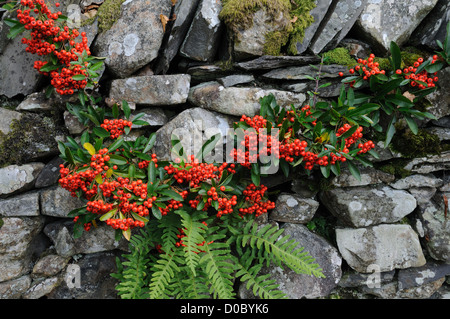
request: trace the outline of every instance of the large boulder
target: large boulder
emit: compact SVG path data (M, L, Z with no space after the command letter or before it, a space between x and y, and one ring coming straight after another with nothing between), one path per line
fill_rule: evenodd
M222 2L214 0L201 0L198 6L197 11L179 51L180 55L196 61L209 61L213 60L217 52L220 38L221 37L222 23L219 18L219 14L222 8Z
M433 8L436 4L438 0L424 0L419 2L412 0L397 1L387 0L369 0L357 22L360 34L368 40L381 52L386 52L389 50L391 41L393 41L400 45L404 44L409 38L413 31Z
M123 100L137 104L150 106L165 105L173 105L185 103L188 96L190 85L190 76L185 74L174 74L172 75L154 75L130 77L126 79L117 79L112 81L109 96L114 102L120 102Z
M222 149L222 145L226 142L226 138L229 129L233 127L233 123L236 119L226 115L196 107L188 109L180 113L156 132L156 141L153 150L158 156L158 159L164 160L175 159L176 155L171 153L172 147L172 134L175 134L180 141L185 155L196 155L205 141L217 133L221 133L221 139L218 143L216 149ZM221 162L226 159L221 155L216 162Z
M108 69L116 76L121 78L125 78L154 60L157 56L163 39L164 33L163 26L161 22L160 15L169 16L172 6L172 1L168 0L135 0L133 1L125 1L121 7L121 14L119 18L112 26L109 30L103 32L98 35L93 48L96 55L102 57L106 57L105 63Z
M322 22L325 25L321 31L316 33L309 46L310 50L315 54L332 49L346 36L355 23L359 16L366 6L369 0L360 0L356 1L350 0L342 0L337 2L333 9L332 13L328 15Z
M42 229L44 224L44 219L40 216L38 217L3 217L0 229L0 282L7 281L26 274L31 270L31 265L33 256L32 243L34 239Z
M213 81L200 84L191 88L188 99L191 104L210 110L235 116L240 116L244 114L251 117L259 113L260 107L260 98L272 94L274 95L279 105L289 108L291 104L298 106L305 102L306 98L305 94L271 89L266 89L251 87L225 87L218 82Z
M339 251L349 266L355 270L362 273L369 273L373 271L374 264L380 272L390 271L394 269L402 269L423 266L426 262L419 240L417 233L412 229L410 225L400 224L384 224L365 228L342 228L336 229L336 240Z
M21 166L15 165L11 165L4 167L0 169L0 197L5 197L19 192L23 192L32 188L33 188L36 179L42 169L43 169L44 165L43 163L29 163Z
M407 215L413 212L417 205L416 199L410 194L403 190L396 190L388 186L381 184L373 187L369 186L354 188L336 188L322 192L320 197L322 202L332 214L351 227L365 227L382 223L393 223L398 221Z

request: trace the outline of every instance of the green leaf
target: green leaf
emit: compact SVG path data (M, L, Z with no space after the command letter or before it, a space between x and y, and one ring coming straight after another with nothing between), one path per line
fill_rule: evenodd
M79 74L72 76L72 80L77 81L85 80L86 78L86 76L82 74Z
M101 127L94 127L93 130L94 134L95 134L100 137L107 138L105 137L110 137L111 134L108 131Z
M72 153L68 147L65 148L65 152L66 160L71 164L75 164Z
M131 114L131 110L127 101L123 100L125 101L122 101L122 106L126 120L127 118L128 120Z
M393 41L391 41L390 46L390 50L392 58L392 66L394 71L401 68L401 60L402 62L401 56L401 52L399 46Z
M393 116L388 126L386 133L386 137L384 145L385 149L389 145L396 131L395 126L396 118L397 117Z
M123 142L124 142L123 138L118 138L117 140L108 147L109 152L115 151L117 149L121 146L122 146Z
M251 179L253 183L257 186L261 185L260 184L260 172L259 165L257 163L253 163L252 165L251 172Z
M152 208L152 213L155 218L159 220L163 217L162 216L160 209L157 206L153 205Z
M110 164L117 165L124 165L128 163L127 159L118 155L112 154L110 154L110 160L108 161Z
M154 131L149 137L147 143L144 148L143 153L146 153L151 150L154 145L154 144L156 140L156 134Z
M367 103L348 111L346 114L347 117L351 117L364 115L369 114L374 111L380 108L381 106L380 104L372 103Z
M9 39L13 39L18 35L26 30L24 25L20 24L17 24L10 29L8 35L7 33L7 38Z
M40 72L49 72L57 69L60 68L61 65L54 65L52 64L48 63L46 64L39 69Z
M348 166L349 170L354 177L359 181L361 181L361 177L359 169L350 161L347 161Z
M160 191L160 194L167 196L168 196L173 199L177 201L183 201L183 197L177 192L173 190L167 189L163 189L165 190Z
M409 116L405 116L405 119L408 125L412 132L416 135L418 134L418 126L414 119Z

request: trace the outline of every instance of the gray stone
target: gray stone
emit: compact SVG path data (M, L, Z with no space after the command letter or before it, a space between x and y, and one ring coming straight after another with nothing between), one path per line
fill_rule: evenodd
M438 73L440 89L439 89L432 93L425 97L432 104L427 109L427 111L434 115L438 119L450 115L450 66L440 70Z
M33 191L4 199L0 199L0 216L9 217L39 216L40 212L39 205L39 192L35 191Z
M190 87L190 76L185 74L174 74L172 75L159 75L132 77L125 79L118 79L112 81L109 97L116 102L120 102L123 100L141 105L153 106L168 105L173 105L185 103L187 99Z
M0 299L20 299L22 296L30 286L32 281L29 275L25 275L18 278L14 279L8 281L0 282Z
M157 57L162 41L164 33L160 18L161 14L169 17L172 5L171 0L155 1L134 0L124 2L121 7L121 14L118 20L114 23L110 29L99 34L94 44L94 54L101 57L106 57L105 63L108 69L116 76L122 78L129 76L136 71L151 62Z
M283 12L279 12L276 16L268 14L265 9L261 9L253 13L252 23L251 26L243 30L239 30L235 35L234 50L235 60L241 60L257 56L261 56L265 54L264 47L265 49L266 36L268 33L276 31L284 31L289 24L289 16L285 16Z
M313 64L320 62L320 58L316 56L276 56L265 55L251 60L235 63L235 66L240 69L247 71L253 71L268 70L280 68L297 66Z
M76 197L72 197L70 192L57 185L46 189L43 189L40 194L41 212L43 215L50 216L58 217L67 218L68 213L73 210L84 206L85 204L82 200Z
M390 42L394 41L400 46L406 42L414 30L437 3L437 0L426 0L418 2L413 0L398 1L386 0L369 0L357 22L360 34L368 39L381 50L388 51L390 47Z
M132 121L136 115L141 114L139 113L144 113L144 115L143 116L139 118L139 120L146 121L149 125L144 127L158 127L162 126L168 122L168 118L166 114L164 112L162 108L157 107L154 107L150 108L141 109L138 111L134 112L131 116L130 120ZM142 125L133 124L132 128L134 129L143 127Z
M0 56L0 95L4 95L10 98L20 94L27 95L35 91L39 82L41 76L33 67L36 57L29 53L25 52L25 45L21 43L21 36L18 36L14 39L9 41Z
M374 264L380 272L390 271L394 269L403 269L413 267L418 267L424 265L426 261L422 251L418 237L410 225L390 224L360 228L344 228L336 229L336 240L339 251L350 267L359 272L364 273L372 273Z
M290 239L294 239L299 245L299 247L304 247L304 251L309 253L322 270L326 278L319 278L312 276L302 274L298 274L287 268L281 269L280 267L272 266L261 271L264 274L269 273L279 286L279 290L285 293L289 299L295 299L308 298L306 299L318 298L327 296L337 285L342 275L341 265L342 259L337 250L321 237L309 231L306 226L299 224L287 224L283 225L284 231L283 236L289 235ZM244 299L249 297L249 292L242 288L241 286L239 296Z
M105 224L101 224L97 227L93 227L89 232L84 231L81 237L77 238L73 238L73 229L74 223L71 221L58 221L48 224L44 228L44 232L50 239L53 243L57 254L63 257L70 257L79 254L89 254L107 251L117 249L127 251L128 242L124 239L117 241L115 239L115 230Z
M199 83L211 81L215 81L219 78L231 75L235 72L231 69L226 69L218 65L212 64L208 64L204 65L189 65L182 68L187 70L185 72L191 76L191 85L199 84Z
M399 270L398 275L398 286L400 290L421 286L428 283L433 282L450 275L450 264L443 263L439 263L431 261L420 267L404 269Z
M0 133L1 133L6 135L11 132L11 123L14 121L18 121L22 118L22 114L19 112L14 111L10 110L0 107Z
M64 163L64 160L58 156L49 161L44 167L38 176L35 183L35 188L42 188L51 186L55 185L58 181L61 175L60 174L60 169L59 165Z
M23 299L38 299L45 296L51 292L53 290L62 282L62 278L60 277L49 277L51 278L46 278L31 285L31 286L23 295Z
M437 190L436 188L432 187L413 187L408 189L409 193L416 198L417 204L420 205L424 203L427 203L435 194Z
M47 299L117 299L118 297L115 287L118 283L117 279L113 278L110 274L117 272L116 262L116 258L120 257L121 252L112 251L101 252L85 255L68 265L69 266L79 270L81 276L79 282L73 282L73 284L79 284L79 286L71 287L67 286L68 277L65 277L61 284L46 295Z
M259 113L260 107L260 98L272 94L274 95L279 105L285 107L289 106L293 104L298 106L305 102L306 98L305 94L299 93L296 94L291 92L271 89L254 88L244 87L230 87L226 88L217 82L206 82L191 88L188 99L191 104L210 110L216 111L225 114L240 116L244 114L251 117Z
M0 282L1 282L13 279L28 273L31 269L32 256L30 248L33 240L39 233L42 229L44 221L42 217L2 217L3 224L0 228Z
M361 180L356 179L351 173L347 171L343 171L340 175L335 177L332 181L332 185L339 187L351 187L372 185L384 183L386 184L394 181L395 176L375 169L370 167L361 167L360 170L360 174Z
M217 53L218 43L221 37L222 23L219 18L219 14L222 8L222 4L221 1L211 0L201 0L198 6L196 13L179 51L180 55L198 61L211 61Z
M367 274L357 272L352 269L343 274L342 278L339 282L339 287L348 288L358 287L365 286L372 286L391 282L394 278L396 271L394 270L386 272L380 272L374 267L373 273Z
M436 50L440 50L439 46L437 45L436 40L440 40L442 43L446 35L446 29L447 25L450 20L450 3L446 0L439 0L433 9L425 18L412 34L410 40L412 44L417 45L424 45L432 49Z
M311 16L314 18L314 22L305 29L305 34L302 42L297 43L296 47L297 49L297 54L301 54L307 50L312 38L316 33L319 28L320 24L324 18L333 0L316 0L316 7L310 11Z
M172 145L172 134L176 135L180 141L185 155L196 155L206 141L215 134L220 133L222 138L216 145L216 151L225 143L228 130L233 127L233 124L237 119L218 113L202 109L197 107L188 109L182 112L157 131L156 136L156 141L153 150L157 155L159 159L164 160L175 159L176 155L171 153ZM218 163L224 161L224 157L217 158Z
M434 127L430 127L426 128L426 131L437 136L442 142L446 141L450 141L450 129L445 127L432 126Z
M448 217L445 216L445 206L444 195L448 199L450 196L448 193L445 194L438 192L432 199L425 203L422 203L419 207L417 216L416 227L420 235L425 239L424 243L427 251L432 258L439 261L450 262L450 223L448 223Z
M225 87L230 87L235 86L241 84L246 84L254 81L255 79L253 75L237 74L235 75L231 75L218 79L218 82L222 84Z
M64 257L54 254L49 254L39 259L34 266L32 272L32 277L34 278L45 277L49 277L57 275L59 273L65 268L69 261L69 257Z
M295 194L281 193L277 198L276 202L275 209L269 213L269 219L279 222L295 223L299 223L304 224L310 221L313 217L319 206L319 202L309 198L305 198Z
M18 111L35 111L33 112L49 111L53 109L54 108L51 102L51 100L47 99L43 93L39 92L35 92L27 96L24 101L22 101L16 109Z
M290 67L277 69L267 72L262 76L267 79L278 80L308 80L308 76L313 77L317 75L318 70L308 65L309 66ZM339 72L348 73L348 68L344 66L340 65L323 65L321 69L321 79L328 79L339 78Z
M31 163L19 166L17 165L12 165L0 168L0 197L5 197L5 196L14 194L18 192L23 192L32 188L37 177L41 170L43 169L44 165L43 163Z
M175 20L172 25L170 30L170 34L166 44L162 47L162 51L156 63L154 72L157 74L165 74L169 69L171 61L176 57L188 31L197 9L200 0L180 0L176 2L174 9L174 14Z
M369 0L360 0L356 1L348 0L340 0L342 1L337 1L335 6L332 5L333 9L332 13L324 19L324 29L316 33L310 44L309 49L315 54L332 49L346 36L358 18L364 8L365 8Z
M396 189L408 189L414 187L432 187L436 188L443 185L443 179L437 178L431 174L424 175L418 174L414 174L398 180L390 185L392 187Z
M411 160L405 165L404 169L411 171L415 173L423 174L427 174L438 171L450 169L450 151L446 151L441 153L440 155L432 155L420 158L416 158Z
M379 185L375 187L368 186L355 188L337 188L322 192L320 197L321 201L328 209L332 214L348 225L355 227L365 227L382 223L393 223L399 221L404 217L414 211L417 205L416 199L410 194L403 190L397 190L385 185Z

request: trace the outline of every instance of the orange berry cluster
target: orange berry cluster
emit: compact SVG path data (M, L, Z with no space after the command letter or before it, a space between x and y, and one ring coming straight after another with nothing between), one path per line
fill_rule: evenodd
M132 122L127 120L121 119L113 119L115 120L104 119L103 123L100 125L101 127L109 132L112 139L115 139L121 136L124 132L124 128L127 127L132 127Z
M242 217L247 214L254 214L256 218L262 214L267 213L267 211L275 208L275 203L269 200L263 201L265 192L267 191L267 187L263 185L257 186L251 182L246 188L243 192L247 206L248 207L239 208L239 213Z
M410 79L410 85L413 87L417 87L420 89L430 88L435 87L435 83L438 81L437 72L433 73L431 77L425 69L420 72L421 73L416 74L418 67L425 61L421 57L411 66L407 67L402 70L400 69L396 70L396 74L403 75L405 79ZM434 55L430 63L433 64L437 61L438 57L437 55Z
M165 208L159 207L159 209L161 213L163 216L167 215L170 211L179 209L183 207L183 203L174 199L172 199L168 201L168 203ZM177 191L177 193L178 193L182 196L183 200L188 196L189 192L185 190L183 191Z
M61 28L56 25L56 20L63 14L59 11L53 14L43 0L20 0L21 8L16 11L18 21L24 26L26 30L31 30L30 34L31 38L22 38L22 43L27 44L26 51L27 52L41 56L46 56L52 54L57 58L58 62L64 66L60 71L55 70L48 72L41 71L41 68L49 62L36 61L33 67L46 76L50 75L52 79L51 83L55 88L57 93L62 95L66 94L71 95L75 90L82 89L87 85L87 79L78 80L74 80L72 76L79 75L88 76L85 65L72 65L71 62L78 60L78 54L82 54L84 50L89 56L91 53L88 44L88 40L84 32L81 33L82 39L81 43L75 43L75 39L81 34L76 29L70 30L68 26ZM54 4L58 7L59 3Z
M219 166L217 166L212 163L200 163L194 156L190 156L191 162L187 162L177 167L173 166L173 164L170 164L164 167L165 171L175 179L178 184L188 183L191 188L199 187L201 182L213 179L219 180L222 176L224 170L227 169L228 163L223 163ZM235 164L231 164L227 171L233 171L234 165Z
M280 152L279 157L286 160L288 162L293 162L294 160L294 156L300 156L304 157L306 154L305 150L309 144L305 141L301 141L298 139L296 139L291 142L287 139L283 141L283 142L280 146Z

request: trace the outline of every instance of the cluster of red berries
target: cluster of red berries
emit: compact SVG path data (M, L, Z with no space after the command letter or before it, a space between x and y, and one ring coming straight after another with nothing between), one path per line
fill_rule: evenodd
M167 215L170 211L179 209L183 207L183 205L182 201L178 201L174 199L170 199L167 204L166 207L159 207L162 217L163 216ZM187 190L181 191L175 191L182 196L183 200L187 197L189 193Z
M405 79L409 79L411 87L417 87L420 89L435 87L435 82L438 82L437 71L430 76L424 68L420 73L416 74L417 69L424 61L423 57L419 57L412 65L404 68L395 70L396 75L403 75ZM375 57L374 53L370 55L368 59L358 59L357 62L361 65L357 65L353 68L349 69L349 74L354 74L358 72L363 76L363 80L367 80L373 75L382 74L386 74L385 70L379 70L379 63L374 61ZM433 55L431 62L433 65L438 59L438 55ZM344 72L339 72L340 77L344 76ZM350 86L354 85L355 81L350 82Z
M71 61L77 61L79 55L86 51L87 55L91 54L88 44L88 40L85 31L81 33L82 40L81 43L75 43L75 39L80 35L79 31L75 29L71 30L67 25L62 28L56 25L56 20L63 14L59 11L53 14L43 0L21 0L20 3L22 7L16 11L18 20L27 30L31 30L30 35L30 39L22 38L22 43L27 45L26 52L41 56L45 56L53 54L61 65L60 70L53 70L49 72L41 70L48 62L42 61L36 61L33 67L46 76L51 75L51 83L55 88L57 93L71 95L76 90L85 88L87 84L86 78L88 74L85 68L87 65L72 65ZM81 80L74 80L73 76L79 76L83 76ZM59 8L59 3L54 4Z
M288 162L293 162L294 160L294 156L298 156L296 157L302 156L302 157L306 156L305 148L306 149L308 145L309 144L305 141L301 141L298 139L291 141L287 139L283 141L283 142L280 146L280 152L279 157L287 161Z
M137 220L135 220L132 218L122 218L124 219L118 218L110 218L106 220L106 224L110 226L114 229L120 229L125 231L132 228L136 227L140 227L141 228L145 226L145 222Z
M190 161L176 167L172 164L170 164L164 167L165 171L175 179L178 184L188 183L191 188L199 187L201 182L213 179L218 180L222 177L223 172L226 168L229 172L234 171L235 164L222 163L219 167L212 163L200 163L192 154L190 157Z
M101 127L109 132L112 139L115 139L121 136L124 132L125 127L132 127L132 122L127 120L121 119L113 119L115 120L104 119L103 123L100 125Z
M246 188L243 192L245 199L247 207L239 208L239 213L242 217L247 214L254 214L256 218L262 214L266 213L270 210L275 208L275 203L269 200L264 200L264 195L268 188L264 185L257 186L251 182Z
M425 61L421 57L411 66L407 67L402 70L400 69L396 70L396 74L403 75L405 79L410 79L410 85L413 87L417 87L420 89L430 88L435 87L435 83L440 79L436 76L438 72L432 73L431 77L425 69L420 72L416 74L418 67ZM433 64L437 61L438 57L437 55L434 55L431 60L431 64Z

